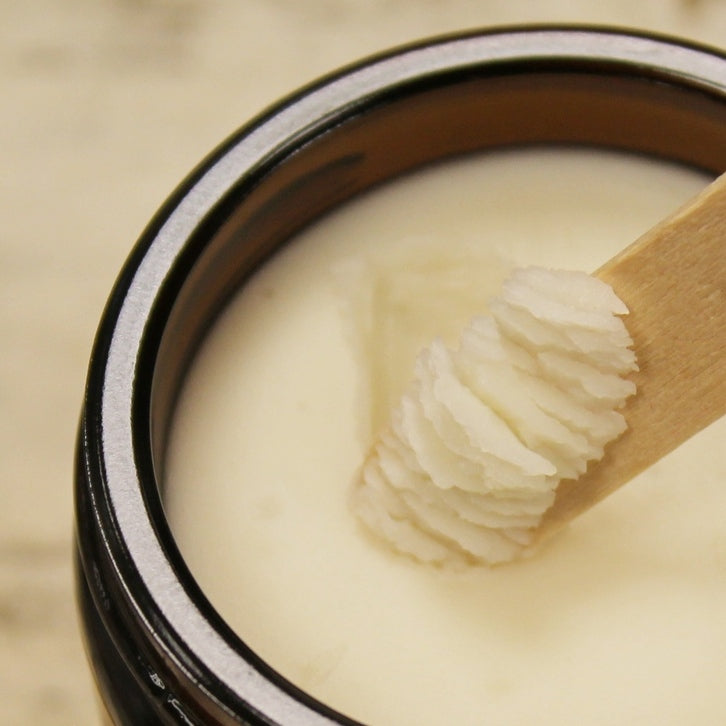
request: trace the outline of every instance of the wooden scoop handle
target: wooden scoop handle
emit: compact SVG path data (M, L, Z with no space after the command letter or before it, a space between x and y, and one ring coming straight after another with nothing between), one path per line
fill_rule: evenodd
M559 485L555 502L545 515L538 531L538 539L544 538L624 484L726 412L726 177L725 173L682 209L664 220L598 270L596 275L609 284L630 309L626 324L633 339L640 369L632 378L639 389L623 411L629 427L625 434L607 448L605 456L578 480L564 480Z

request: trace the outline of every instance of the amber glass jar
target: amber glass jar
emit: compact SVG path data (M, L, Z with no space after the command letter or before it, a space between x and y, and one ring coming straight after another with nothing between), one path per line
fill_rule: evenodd
M101 322L90 365L78 443L76 483L77 585L87 648L105 708L115 724L279 724L290 726L354 723L290 685L244 644L245 633L233 633L206 599L181 558L164 515L161 486L169 423L188 362L214 317L237 288L293 234L327 210L376 183L436 159L492 148L547 143L584 145L623 150L677 161L717 174L726 170L726 58L722 53L661 38L600 29L535 27L478 32L416 44L346 69L300 91L244 127L201 164L161 208L134 249L112 293Z

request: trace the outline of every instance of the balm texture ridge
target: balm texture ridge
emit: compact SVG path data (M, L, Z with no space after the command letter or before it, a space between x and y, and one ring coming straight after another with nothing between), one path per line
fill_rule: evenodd
M637 368L631 339L620 316L628 310L607 284L584 273L538 268L517 269L504 284L500 296L489 304L491 315L474 318L460 336L457 350L449 350L439 338L421 352L415 365L415 380L393 411L391 424L379 435L354 486L350 505L363 522L399 550L425 562L473 561L491 565L511 561L525 552L545 511L552 505L560 479L580 477L590 461L602 459L605 445L625 431L626 422L619 410L636 386L622 376Z

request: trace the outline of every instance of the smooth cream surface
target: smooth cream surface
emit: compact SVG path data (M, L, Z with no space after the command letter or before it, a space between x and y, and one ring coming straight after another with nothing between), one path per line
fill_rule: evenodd
M726 427L719 421L580 519L534 558L500 568L434 569L397 556L365 533L345 506L347 488L389 406L410 376L416 349L439 333L449 340L474 312L481 312L511 266L530 264L592 270L705 185L707 179L684 169L616 155L558 150L496 153L438 166L369 194L305 232L247 285L213 330L191 372L180 403L166 470L166 504L177 541L192 571L216 608L256 652L296 685L343 712L372 726L518 724L726 724L726 700L721 683L726 663L726 460L720 453Z

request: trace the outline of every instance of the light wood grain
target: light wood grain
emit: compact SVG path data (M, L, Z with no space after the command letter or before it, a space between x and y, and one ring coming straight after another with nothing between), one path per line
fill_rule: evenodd
M577 480L565 480L559 485L555 503L545 515L538 531L538 540L546 538L566 523L623 485L726 412L726 173L710 185L690 203L657 225L597 271L597 276L609 283L631 311L625 322L633 339L640 370L632 376L639 389L623 410L629 427L623 436L608 447L604 458ZM697 485L698 471L694 470L694 489Z

